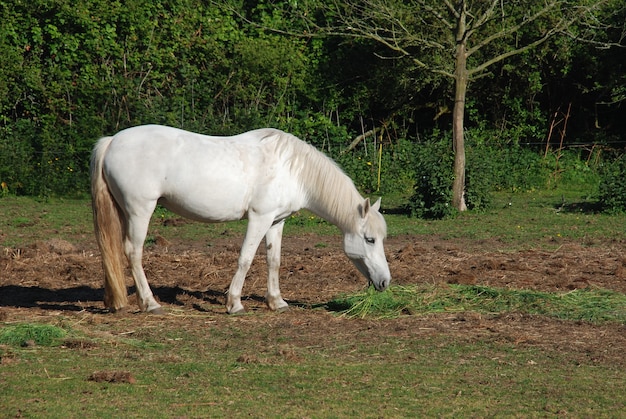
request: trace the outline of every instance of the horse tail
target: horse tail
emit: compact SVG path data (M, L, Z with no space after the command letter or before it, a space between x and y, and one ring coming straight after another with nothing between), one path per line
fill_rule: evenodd
M128 300L125 276L125 260L123 244L125 227L125 215L111 193L103 174L103 163L104 157L113 137L103 137L97 143L93 150L90 165L92 207L95 233L97 242L100 250L105 277L104 282L104 305L112 311L116 311L128 305Z

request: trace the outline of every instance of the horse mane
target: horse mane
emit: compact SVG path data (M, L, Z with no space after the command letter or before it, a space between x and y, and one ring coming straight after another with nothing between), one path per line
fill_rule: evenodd
M307 208L336 225L344 232L354 232L357 228L355 213L364 202L364 198L360 195L351 179L343 171L336 162L311 145L291 134L277 130L271 130L271 134L275 134L278 138L277 145L277 151L286 157L292 177L299 180L301 187L307 198Z

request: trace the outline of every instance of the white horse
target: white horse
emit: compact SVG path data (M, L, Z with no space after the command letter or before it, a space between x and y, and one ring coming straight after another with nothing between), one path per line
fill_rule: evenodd
M105 275L105 305L113 312L128 305L127 291L124 272L124 253L130 266L141 310L162 314L162 309L153 296L142 266L143 247L152 213L158 203L184 217L205 222L222 222L248 218L248 227L239 256L237 269L228 290L227 313L244 312L241 297L245 277L261 240L265 236L267 252L268 278L266 302L271 310L285 310L288 305L281 296L279 288L279 267L284 219L303 207L338 226L342 232L345 252L358 269L377 290L386 290L391 278L382 243L386 235L386 223L379 211L380 199L374 204L360 196L353 183L334 162L311 146L292 135L275 129L260 129L229 137L206 136L166 126L146 125L123 130L112 137L101 138L94 147L91 159L91 185L95 231L102 258Z

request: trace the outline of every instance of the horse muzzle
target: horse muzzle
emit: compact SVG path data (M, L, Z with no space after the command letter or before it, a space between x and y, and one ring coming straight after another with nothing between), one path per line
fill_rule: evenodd
M368 285L373 285L377 291L383 291L387 289L390 284L391 280L391 276L388 269L384 273L376 272L372 272L368 267L364 260L359 258L351 259L352 261L357 268L366 278L368 282Z
M390 279L384 279L378 282L371 280L368 282L372 285L373 285L376 290L381 292L386 290L388 287L390 283Z

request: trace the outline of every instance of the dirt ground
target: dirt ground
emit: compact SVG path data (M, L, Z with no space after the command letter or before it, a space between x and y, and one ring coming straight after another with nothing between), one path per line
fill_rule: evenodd
M583 322L568 322L516 313L501 315L481 315L470 313L457 313L423 316L408 316L392 320L338 320L333 314L313 308L343 293L355 292L365 287L365 281L342 253L340 237L308 235L299 237L284 237L281 273L282 295L295 309L275 317L245 316L241 322L281 321L291 324L307 324L306 332L313 341L318 336L369 328L371 333L390 333L415 337L419 334L445 334L465 341L480 340L501 341L555 350L568 351L582 362L598 362L626 366L626 326L615 324L594 325ZM623 242L597 243L587 246L565 241L555 244L555 250L502 251L503 245L497 241L454 241L408 235L389 238L385 244L394 284L433 283L481 284L497 287L523 288L550 291L565 291L589 287L599 287L626 293L626 257ZM0 322L50 318L61 314L69 316L85 313L95 316L140 316L135 307L122 314L108 314L103 307L102 272L99 255L94 241L81 248L67 241L54 239L21 249L0 249ZM166 310L200 311L225 317L225 293L235 270L241 237L223 237L208 246L157 237L155 244L147 248L144 258L146 272L157 299L163 303ZM266 278L264 252L261 247L249 273L244 290L243 302L249 312L262 314L266 309L263 302ZM371 327L376 322L389 322L389 327ZM293 330L302 340L302 327ZM187 317L180 316L181 323L189 321ZM176 318L168 318L168 322L176 322Z

